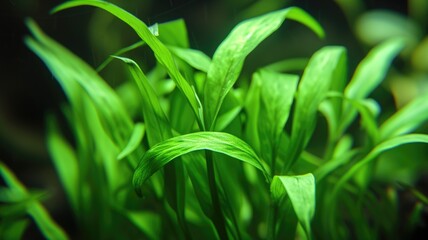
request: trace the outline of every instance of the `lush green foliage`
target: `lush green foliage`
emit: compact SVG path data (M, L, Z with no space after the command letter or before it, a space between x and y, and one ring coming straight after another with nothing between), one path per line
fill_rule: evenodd
M402 38L389 39L374 47L358 66L350 80L347 76L347 53L345 47L329 46L320 49L307 61L300 59L287 60L255 70L250 82L240 81L240 74L246 57L289 18L301 23L320 37L324 34L320 25L303 10L293 7L246 20L235 27L217 49L212 59L200 51L190 48L185 27L180 20L156 25L150 27L126 11L106 1L68 1L54 9L54 13L77 6L89 5L105 10L131 27L142 41L119 51L100 66L98 71L108 68L111 61L120 62L129 73L123 84L133 97L130 103L123 100L117 91L108 85L93 68L43 33L33 21L26 22L33 35L25 40L29 48L41 58L64 90L69 102L62 108L74 135L73 145L64 138L54 116L47 117L49 151L82 233L86 239L160 239L347 239L354 235L356 239L372 239L393 234L395 221L390 220L388 214L396 214L396 197L386 191L372 189L378 156L384 152L409 143L428 143L428 135L410 133L428 120L428 103L426 95L418 97L383 121L379 121L380 105L369 96L383 81L393 60L407 44ZM2 201L10 203L14 210L1 212L7 221L2 222L2 234L14 234L18 238L25 229L27 221L13 221L15 216L27 213L34 219L44 236L51 239L67 239L66 234L53 222L40 203L42 195L29 193L2 163L0 171L9 188L0 190ZM136 48L148 46L156 57L157 65L147 74L132 60L121 55ZM323 152L311 152L310 143L317 128L322 128L320 113L325 117L328 129ZM379 214L377 198L388 206L385 213ZM361 130L358 134L348 129L360 119ZM141 107L137 112L130 111L133 105ZM296 69L304 74L294 74Z

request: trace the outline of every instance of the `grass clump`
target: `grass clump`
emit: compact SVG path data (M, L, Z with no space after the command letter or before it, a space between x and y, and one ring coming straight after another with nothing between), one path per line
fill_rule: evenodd
M27 24L32 33L24 42L45 63L66 94L68 102L63 108L74 136L73 144L63 137L55 116L48 116L48 146L55 167L67 195L83 238L90 239L311 239L370 239L392 235L399 222L396 218L397 203L395 182L389 182L382 189L376 176L376 164L381 153L408 143L428 143L428 135L410 133L428 120L428 103L426 96L418 97L382 122L380 105L369 96L383 81L393 60L407 44L404 40L396 38L385 41L373 48L361 62L348 82L346 48L338 46L328 46L318 49L309 60L292 59L256 69L249 83L239 78L246 57L264 40L289 19L299 22L321 37L325 34L318 22L300 8L291 7L246 20L237 25L219 46L211 58L200 51L189 48L187 36L179 40L163 36L163 30L178 22L161 23L150 27L123 9L105 1L69 1L55 8L54 12L85 5L93 6L105 10L130 26L142 41L121 50L103 63L97 71L108 68L111 61L121 62L129 73L122 84L133 97L130 102L124 101L119 92L108 85L93 68L48 36L30 19ZM15 205L25 206L18 214L29 213L38 224L43 235L52 239L67 239L66 234L52 221L39 203L40 199L27 193L5 166L1 164L2 176L7 179L8 189L2 189L3 197ZM124 57L122 53L145 46L152 50L158 63L146 74L134 60ZM322 117L326 120L328 131L320 142L324 142L322 153L311 152L310 143ZM25 222L5 222L16 226L14 232L18 237L25 229ZM186 36L185 25L173 25L177 35ZM348 128L358 120L361 130L356 134ZM289 72L296 66L301 66L302 75ZM7 192L15 192L20 198L14 198ZM385 213L379 212L381 202L385 209ZM138 106L137 111L128 111L133 106ZM427 199L418 191L420 199Z

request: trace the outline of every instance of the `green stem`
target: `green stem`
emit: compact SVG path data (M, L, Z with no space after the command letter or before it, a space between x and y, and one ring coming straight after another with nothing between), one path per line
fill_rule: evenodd
M276 239L276 230L277 214L278 209L277 205L271 197L271 202L269 210L268 221L268 235L267 239L273 240Z
M216 228L219 235L220 239L228 239L228 238L224 216L221 208L220 201L216 184L215 176L215 172L212 152L210 151L205 151L208 179L211 197L211 199L213 207L213 222Z

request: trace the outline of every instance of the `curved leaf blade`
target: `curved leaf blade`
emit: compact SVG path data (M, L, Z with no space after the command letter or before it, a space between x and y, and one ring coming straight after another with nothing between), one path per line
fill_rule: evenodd
M308 27L320 36L324 35L322 28L311 16L299 8L293 7L277 11L244 21L237 25L220 45L217 49L213 57L212 63L207 74L207 79L204 90L205 95L204 103L205 125L207 129L213 129L216 118L225 97L236 81L241 71L244 61L248 54L252 51L264 40L279 28L286 19L291 19L300 22Z
M148 178L163 167L168 163L176 158L188 153L200 150L209 150L227 155L247 163L262 171L268 182L270 181L270 177L264 162L260 159L249 145L240 139L228 133L216 132L196 132L171 138L156 145L146 152L142 158L134 173L133 180L133 184L136 191L141 196L141 187Z
M184 61L192 67L203 72L208 72L210 64L211 64L211 59L204 53L198 50L194 49L187 48L183 48L172 46L168 46L168 49L176 56Z
M42 204L38 201L35 200L28 203L27 208L28 214L32 217L42 233L47 239L55 239L62 240L69 239L64 231L52 218ZM13 173L4 163L0 161L0 175L4 180L5 183L15 192L20 194L24 196L29 196L29 192L25 187L16 177Z
M136 17L128 12L111 3L95 0L79 0L77 1L72 1L66 2L56 7L52 11L53 13L78 6L93 6L104 10L110 13L130 26L137 34L153 51L157 60L166 68L168 73L176 83L178 87L183 93L191 106L201 125L203 125L202 107L194 90L181 74L173 59L172 55L166 46L158 39L154 35L146 24Z
M355 175L358 171L378 157L382 153L390 149L392 149L401 145L413 143L428 143L428 135L424 134L409 134L405 135L392 138L381 143L377 146L365 157L357 163L352 166L347 173L341 177L335 186L333 193L335 196L339 191L350 178Z
M271 186L271 192L274 199L278 201L278 200L287 195L291 202L297 217L300 223L303 227L309 240L312 237L310 224L315 212L316 200L316 191L315 180L314 176L310 173L307 174L296 176L274 176Z
M317 51L311 58L299 84L296 97L294 115L292 127L290 144L287 151L288 153L288 161L285 165L285 171L287 171L297 160L299 156L309 142L315 127L317 111L321 103L325 98L333 80L335 79L344 77L346 66L346 50L342 47L331 46L329 47L325 47Z
M381 125L380 130L381 139L383 140L410 132L421 124L428 120L428 100L426 95L420 97L415 99L409 103L397 112L387 120Z
M133 151L137 149L142 140L144 136L145 131L145 127L143 123L139 123L135 124L132 134L128 143L122 151L118 154L117 159L118 160L120 160L124 158L133 152Z
M384 79L393 60L405 46L405 41L402 39L391 39L373 48L365 58L359 64L350 83L346 86L344 93L347 98L354 99L362 99L368 96ZM355 117L356 110L349 106L349 104L344 103L342 107L342 113L340 130L344 131Z
M259 78L261 83L262 83L260 96L261 100L258 127L263 158L268 161L272 161L271 168L274 169L277 148L279 144L281 133L288 119L291 107L294 97L299 77L296 75L283 74L265 70L261 70L254 75L254 78Z

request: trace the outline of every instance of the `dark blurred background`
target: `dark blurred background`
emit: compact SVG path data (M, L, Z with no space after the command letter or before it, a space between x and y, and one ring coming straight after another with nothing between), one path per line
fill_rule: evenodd
M66 100L59 86L40 60L24 45L23 38L29 34L25 24L25 18L33 18L46 33L92 65L96 67L110 54L137 41L137 36L124 24L102 11L89 7L83 7L69 10L52 15L48 13L53 7L63 2L58 0L1 0L0 5L0 51L1 55L0 74L0 160L6 163L29 188L44 189L52 194L45 204L56 220L65 227L67 232L73 232L74 226L70 220L70 213L65 203L65 199L49 159L45 144L45 114L52 112L60 115L60 104ZM186 22L192 47L203 51L210 56L234 25L246 18L289 6L298 6L307 11L319 21L326 30L326 38L321 40L304 27L293 22L286 22L284 26L249 56L244 67L244 74L249 74L259 67L290 57L308 57L321 46L330 45L344 45L348 50L350 73L365 55L373 43L359 36L357 22L361 14L373 10L386 10L405 19L409 18L409 2L404 0L393 1L381 0L349 1L358 4L347 10L345 1L311 0L267 0L263 1L247 0L117 0L113 2L142 19L147 25L183 18ZM402 73L415 72L409 56L395 62ZM380 101L384 106L391 105L391 109L400 104L400 99L392 94L384 94ZM419 24L419 40L426 32L426 25ZM114 74L105 78L114 85ZM143 59L151 53L142 51Z

